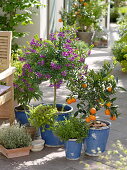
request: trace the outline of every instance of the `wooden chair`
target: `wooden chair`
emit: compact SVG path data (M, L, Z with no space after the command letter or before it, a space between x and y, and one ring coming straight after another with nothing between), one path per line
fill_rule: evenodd
M0 31L0 119L9 119L10 124L12 124L13 123L15 118L14 109L14 98L13 81L13 76L15 69L14 67L11 67L11 50L12 32L10 31Z

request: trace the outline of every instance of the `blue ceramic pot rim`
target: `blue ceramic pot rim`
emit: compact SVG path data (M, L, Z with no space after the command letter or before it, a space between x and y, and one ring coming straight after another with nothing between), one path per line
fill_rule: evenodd
M17 112L29 112L29 110L17 109L21 106L19 105L17 106L13 109Z
M98 129L94 127L90 127L90 130L98 130L96 131L100 130L109 129L111 126L111 122L110 122L106 120L102 120L98 119L97 121L99 121L107 124L107 126L103 127L101 127Z
M73 107L71 105L63 104L55 104L58 105L64 105L64 107L67 106L71 108L71 109L67 111L63 111L62 113L62 111L58 111L56 114L60 115L61 114L67 114L72 112L73 111ZM50 105L52 105L51 103Z

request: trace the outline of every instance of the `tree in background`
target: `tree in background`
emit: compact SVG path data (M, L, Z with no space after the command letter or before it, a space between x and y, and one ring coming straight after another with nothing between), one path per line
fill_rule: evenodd
M18 44L14 43L14 40L17 38L23 37L28 33L24 32L19 32L16 30L17 26L22 25L24 25L33 24L32 19L32 14L35 13L35 9L38 9L41 4L38 0L0 0L0 8L1 12L0 17L0 30L3 31L12 31L13 33L13 40L12 53L16 53L19 48Z

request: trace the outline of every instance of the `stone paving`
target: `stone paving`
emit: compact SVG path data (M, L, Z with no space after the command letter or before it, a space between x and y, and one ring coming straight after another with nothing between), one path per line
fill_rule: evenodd
M55 170L80 170L89 169L88 167L84 167L86 163L90 165L90 169L95 170L105 170L116 169L111 166L106 165L106 163L102 161L101 160L102 164L99 163L100 161L98 157L95 157L85 156L83 152L82 155L80 159L75 161L66 160L64 150L63 148L51 148L45 147L42 151L38 152L31 152L29 156L12 159L8 159L3 156L4 155L0 155L0 170ZM127 99L127 92L120 91L117 95L118 99L117 100L121 114L117 120L113 122L111 127L110 134L107 146L107 150L111 149L112 148L112 144L116 142L118 138L126 147L127 145L127 107L126 103ZM89 68L98 69L102 66L102 65L105 59L112 63L112 57L111 48L112 42L118 38L117 33L115 29L115 25L112 25L111 28L110 33L109 48L96 48L92 50L91 56L85 61L89 64ZM41 102L48 103L52 103L53 99L53 89L48 87L48 82L44 82L40 87L44 92L43 101L38 101ZM118 77L119 81L118 80L119 85L127 89L127 74L120 71L120 67L118 64L112 73L117 77ZM65 88L64 84L60 89L58 89L57 95L57 99L58 103L65 103L66 96L70 92ZM103 109L99 114L100 118L104 118L105 120L109 120L108 119L103 113ZM74 103L73 105L74 109L76 108Z

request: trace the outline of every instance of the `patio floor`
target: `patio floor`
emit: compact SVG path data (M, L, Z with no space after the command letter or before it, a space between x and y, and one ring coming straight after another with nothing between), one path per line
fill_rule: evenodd
M0 170L55 170L81 170L88 169L99 170L99 169L103 170L114 169L112 168L114 167L106 165L102 160L102 164L99 163L100 161L98 157L94 157L86 156L82 153L82 155L80 159L75 161L66 160L64 150L63 148L51 148L45 147L42 151L38 152L31 152L29 156L22 157L18 158L10 159L5 158L3 155L0 155ZM121 114L117 120L113 122L112 123L110 134L107 146L106 150L107 149L108 150L112 148L112 144L118 139L126 146L127 146L127 116L126 112L127 108L126 106L127 96L127 92L120 91L117 95L118 98L117 101L119 108ZM89 65L89 68L99 69L102 65L105 59L112 63L112 57L111 48L112 42L118 38L117 31L115 27L115 25L111 25L110 31L109 48L94 48L90 57L87 58L86 61ZM118 80L119 85L127 89L127 74L120 71L120 67L118 64L112 73L117 77L118 77L119 82ZM48 87L48 82L46 82L41 85L41 87L44 92L43 102L46 103L52 103L53 97L53 89ZM57 99L58 103L65 103L65 101L66 97L69 92L70 91L66 90L64 85L59 89L58 90L58 97ZM106 120L110 120L103 114L103 109L99 114L100 118L102 118ZM84 167L86 163L90 165L90 167ZM71 105L75 108L75 104Z

